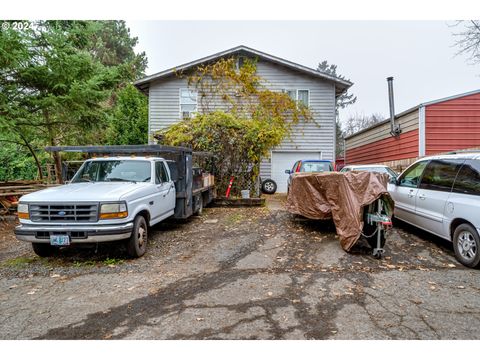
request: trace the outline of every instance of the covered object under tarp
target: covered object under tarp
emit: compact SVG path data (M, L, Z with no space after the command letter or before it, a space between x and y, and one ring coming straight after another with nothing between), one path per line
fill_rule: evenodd
M287 210L291 213L303 216L310 219L324 220L332 218L343 249L348 252L361 236L364 224L363 219L364 207L381 198L384 203L384 210L388 216L392 216L394 203L387 190L388 175L370 172L348 172L344 173L334 172L327 173L298 173L292 179L286 205Z

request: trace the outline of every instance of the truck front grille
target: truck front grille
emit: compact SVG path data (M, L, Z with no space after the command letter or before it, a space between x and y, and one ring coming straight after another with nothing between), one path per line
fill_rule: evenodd
M77 204L29 204L30 220L34 222L96 222L98 217L98 204L90 204L81 203Z

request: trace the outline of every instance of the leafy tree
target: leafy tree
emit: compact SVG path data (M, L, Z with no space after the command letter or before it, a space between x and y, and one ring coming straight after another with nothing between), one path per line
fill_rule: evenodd
M342 130L342 125L339 119L339 109L343 109L350 105L354 104L357 100L357 96L347 91L339 96L336 101L336 147L335 151L337 156L341 156L343 153L343 139L345 135ZM320 62L317 68L317 70L339 78L344 80L351 81L342 75L337 74L337 65L333 64L329 64L325 59L324 61Z
M337 117L338 115L338 110L343 109L348 106L353 104L357 101L357 97L352 92L350 94L348 90L338 97L336 103ZM328 74L336 77L343 80L351 81L342 75L337 74L337 65L333 64L330 64L325 60L318 64L317 70Z
M192 73L178 75L188 77L189 86L198 91L199 101L202 112L190 119L183 120L160 132L164 144L189 146L198 151L208 151L216 156L217 185L220 192L225 191L231 176L235 176L234 191L251 188L258 177L261 159L269 155L270 149L278 145L290 134L292 125L302 120L311 121L311 114L307 108L295 102L285 93L271 91L263 86L262 78L256 74L256 61L247 59L237 71L234 58L220 60L214 63L199 67ZM210 104L217 104L223 102L223 111L216 110Z
M0 114L0 139L23 144L35 157L35 152L29 144L35 140L39 145L84 144L94 139L101 140L105 137L101 134L108 124L109 112L115 104L115 92L120 90L124 83L132 80L145 70L146 63L145 54L134 54L133 47L138 40L130 37L124 22L108 21L37 21L31 28L19 31L11 29L0 32ZM58 153L52 153L58 182L62 182L61 173L61 160Z
M111 115L109 115L109 123L107 131L107 144L146 144L148 141L148 101L145 95L139 92L133 85L129 84L117 93L117 97L116 104Z

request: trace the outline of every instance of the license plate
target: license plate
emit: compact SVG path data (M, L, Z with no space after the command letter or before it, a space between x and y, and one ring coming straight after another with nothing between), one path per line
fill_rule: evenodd
M50 244L56 246L61 246L70 245L70 240L68 235L50 235Z

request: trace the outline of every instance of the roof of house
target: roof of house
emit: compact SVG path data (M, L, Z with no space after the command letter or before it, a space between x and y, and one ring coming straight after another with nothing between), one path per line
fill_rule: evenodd
M395 119L400 117L408 114L422 107L439 103L463 97L480 93L480 89L471 91L439 99L419 104L404 111L400 113L395 115ZM386 123L390 122L390 117L378 123L366 128L359 131L346 137L345 136L345 140L349 139L355 136L363 133L382 125Z
M221 58L238 54L243 54L252 55L261 59L284 66L293 70L295 70L320 79L332 81L336 84L336 95L339 96L354 84L347 80L334 76L325 72L319 71L266 53L241 45L209 56L208 56L156 73L138 80L133 83L138 88L143 91L147 90L151 82L175 74L179 71L183 71L202 64L214 61Z

